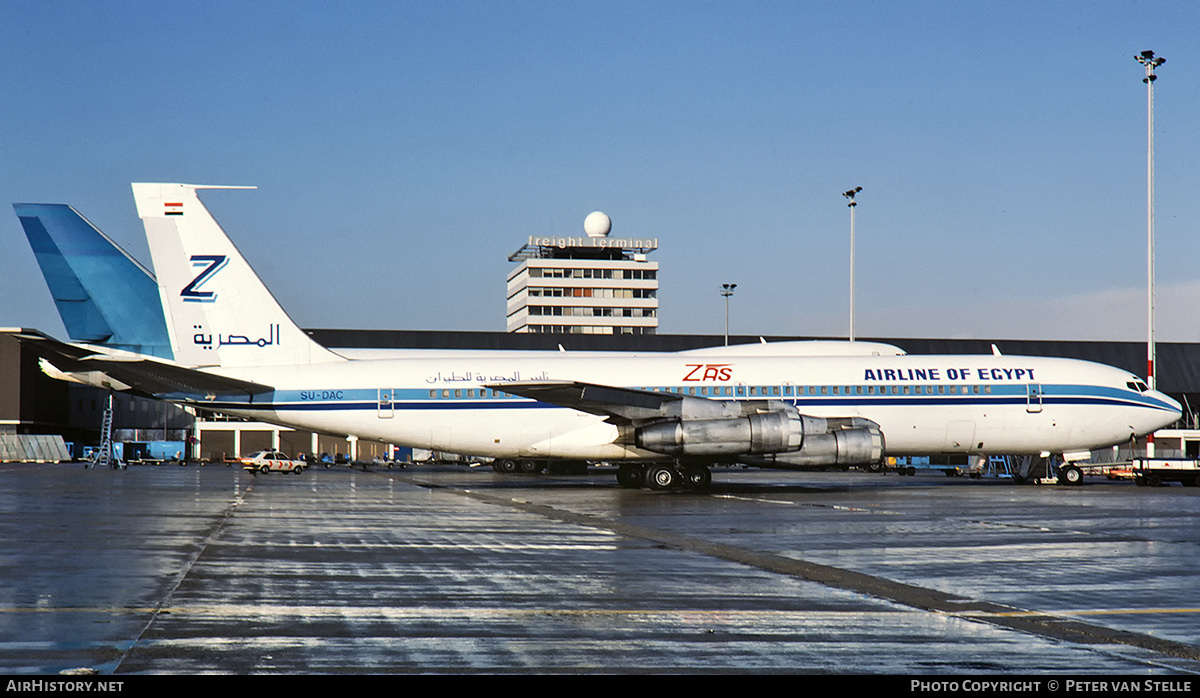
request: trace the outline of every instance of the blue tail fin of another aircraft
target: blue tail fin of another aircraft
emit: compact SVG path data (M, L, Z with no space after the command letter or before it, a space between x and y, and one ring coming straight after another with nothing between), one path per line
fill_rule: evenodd
M157 282L153 274L71 207L64 204L35 204L19 203L14 206L69 336L74 340L169 359L173 358Z

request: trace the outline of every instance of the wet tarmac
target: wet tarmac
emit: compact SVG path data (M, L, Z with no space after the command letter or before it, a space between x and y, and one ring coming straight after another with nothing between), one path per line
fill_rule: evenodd
M1196 674L1200 663L1200 488L1151 488L1091 479L1082 487L1019 486L1007 481L921 476L716 470L710 492L625 490L616 485L614 470L595 470L588 476L517 476L447 465L395 470L316 469L302 474L251 475L229 467L167 466L87 471L79 465L4 464L0 470L0 674L47 674L86 667L104 674L209 673L623 673L704 672L878 674Z

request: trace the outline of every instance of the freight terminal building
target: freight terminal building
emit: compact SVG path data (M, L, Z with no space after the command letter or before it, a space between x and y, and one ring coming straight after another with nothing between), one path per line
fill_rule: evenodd
M647 261L647 255L658 248L658 239L610 237L611 221L603 212L594 212L585 219L584 236L530 236L526 244L508 258L518 266L507 277L507 331L511 333L588 334L608 335L631 334L637 335L656 334L658 326L658 263Z

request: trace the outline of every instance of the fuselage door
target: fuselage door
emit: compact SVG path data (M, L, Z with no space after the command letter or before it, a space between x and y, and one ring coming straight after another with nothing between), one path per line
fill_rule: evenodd
M1040 384L1027 384L1027 412L1032 413L1041 413L1043 401L1042 398L1042 392Z

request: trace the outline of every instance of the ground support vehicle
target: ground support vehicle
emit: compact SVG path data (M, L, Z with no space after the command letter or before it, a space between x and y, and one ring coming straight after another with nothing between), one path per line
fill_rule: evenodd
M1014 477L1012 460L1009 456L997 455L990 456L970 456L967 467L960 473L972 479L980 479L988 477L1011 479Z
M952 477L962 475L967 467L969 459L965 456L945 456L933 457L912 456L908 457L888 457L879 463L873 463L863 468L869 472L894 472L902 476L914 476L919 472L939 472Z
M1131 470L1135 483L1140 486L1159 486L1169 482L1179 482L1185 486L1200 486L1200 460L1194 459L1133 459Z
M308 466L304 460L294 460L282 453L277 451L266 450L257 452L249 457L241 459L241 463L246 470L258 473L268 473L273 471L282 472L301 473Z

